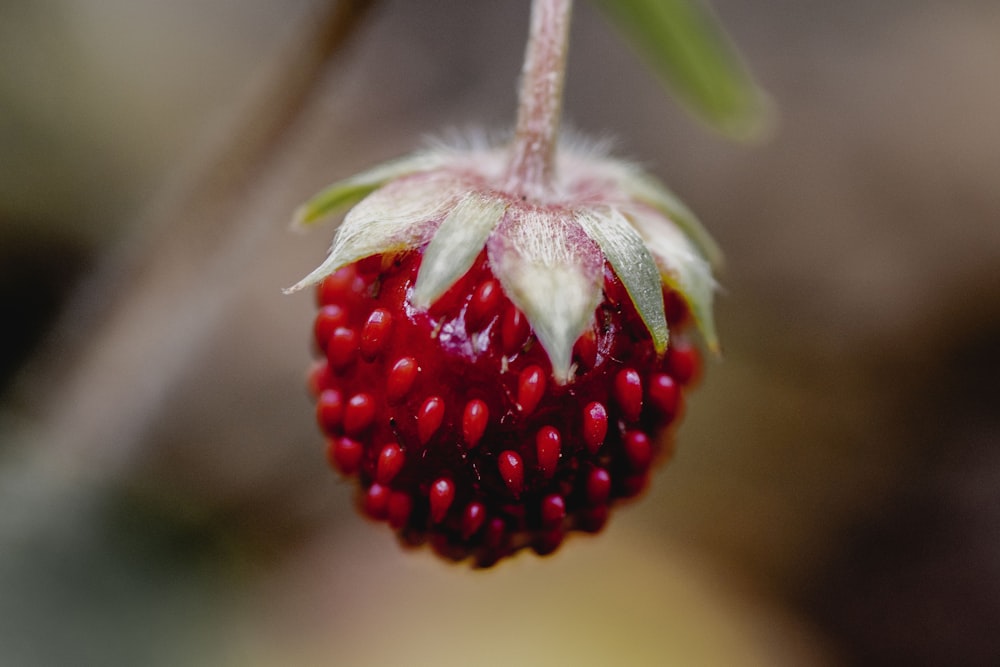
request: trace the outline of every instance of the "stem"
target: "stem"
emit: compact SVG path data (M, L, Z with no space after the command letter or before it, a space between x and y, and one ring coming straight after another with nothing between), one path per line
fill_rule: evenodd
M533 0L529 36L522 73L517 119L507 185L509 191L522 197L533 199L542 198L548 190L553 176L561 113L567 54L572 0Z

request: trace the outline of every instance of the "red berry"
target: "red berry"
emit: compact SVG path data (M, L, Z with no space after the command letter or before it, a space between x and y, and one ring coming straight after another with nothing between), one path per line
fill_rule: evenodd
M335 273L323 283L316 330L336 324L327 340L326 359L312 372L318 423L329 437L328 454L332 466L343 474L355 476L360 486L360 505L367 516L386 521L409 544L427 543L449 560L471 557L478 566L487 566L526 546L545 554L560 546L568 530L599 531L615 503L644 489L652 461L665 450L656 437L677 412L685 361L692 359L674 330L668 352L659 356L626 291L610 269L605 271L604 302L597 310L597 324L582 335L573 349L574 376L566 383L555 381L551 361L524 316L503 292L483 251L470 270L427 310L414 309L409 302L422 257L419 250L367 261L364 268Z

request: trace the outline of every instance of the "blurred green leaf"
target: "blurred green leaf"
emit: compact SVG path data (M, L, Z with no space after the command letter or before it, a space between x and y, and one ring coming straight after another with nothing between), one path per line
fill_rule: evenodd
M594 0L623 30L631 43L648 59L655 70L665 78L690 111L727 136L740 140L758 139L770 125L770 105L766 93L755 83L726 33L710 9L700 0Z

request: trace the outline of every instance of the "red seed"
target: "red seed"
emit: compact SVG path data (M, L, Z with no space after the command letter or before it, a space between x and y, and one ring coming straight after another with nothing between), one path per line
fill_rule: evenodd
M538 432L536 436L536 449L538 466L545 477L550 477L555 473L559 460L561 452L561 437L559 432L553 426L544 426Z
M325 389L319 395L316 406L317 420L321 428L326 434L331 436L338 435L342 424L344 410L343 397L340 391L333 389Z
M677 382L683 385L691 382L697 374L700 366L700 355L697 348L689 342L681 340L673 341L667 351L667 365L669 372Z
M365 495L363 503L364 510L373 518L378 519L382 519L386 517L390 493L390 488L374 482L369 488Z
M525 344L530 333L530 327L526 318L521 311L511 304L504 312L501 324L501 341L504 354L511 355L519 351Z
M504 482L510 491L515 497L519 496L523 488L523 466L521 457L515 452L508 450L501 453L498 458L498 465L499 471Z
M621 486L621 493L622 497L628 498L636 496L643 492L648 484L649 476L646 472L626 476L622 481Z
M607 521L609 513L609 509L607 505L602 505L594 507L588 508L580 512L578 526L581 530L593 533L598 532L603 528Z
M481 502L476 501L468 504L465 509L462 518L462 539L468 540L479 531L485 521L486 515L486 510L485 505Z
M633 467L638 470L643 470L651 464L652 456L652 447L651 442L646 433L638 430L632 430L625 433L623 440L625 453Z
M372 424L376 411L375 400L369 395L362 392L351 397L348 401L344 411L344 429L348 435L358 435L366 429Z
M467 403L463 415L462 425L463 437L467 446L471 448L476 446L484 434L489 422L489 412L488 407L484 401L477 399L473 399Z
M641 377L635 369L627 368L620 371L615 378L614 391L615 397L627 421L637 421L641 413L643 401L643 394Z
M327 349L329 340L334 331L338 328L346 325L348 321L348 315L346 310L338 304L328 304L321 308L315 320L314 327L314 334L316 342L319 348L325 352Z
M471 331L479 331L489 320L494 317L502 295L502 291L497 281L490 279L481 283L471 297L466 314L467 327Z
M455 488L454 484L450 479L444 478L440 478L434 482L431 486L429 494L430 516L433 523L441 523L445 518L455 496Z
M427 444L440 427L443 421L445 413L445 405L443 399L437 396L432 396L425 400L416 414L418 435L421 444Z
M518 388L518 404L524 416L530 415L534 411L544 394L546 387L546 376L540 367L535 364L524 369L519 375Z
M339 269L332 274L326 277L320 285L318 292L319 305L325 305L343 301L353 296L355 281L357 277L356 270L353 265L347 265Z
M382 270L382 255L377 254L375 255L371 255L358 261L355 265L357 274L365 276L372 276Z
M398 444L392 443L384 446L379 455L376 466L375 478L376 482L384 485L393 480L403 467L405 460L405 455Z
M388 402L397 402L403 399L409 392L412 388L420 370L416 360L412 357L403 357L396 361L389 373L386 388L386 394Z
M307 388L309 392L313 397L317 397L322 391L330 386L331 376L328 363L325 359L321 359L314 362L309 370L307 378Z
M552 494L543 499L541 505L541 517L543 525L550 528L555 526L562 522L566 515L565 501L559 494Z
M681 325L686 320L689 313L686 303L679 293L665 287L664 292L664 303L666 319L671 328Z
M677 412L680 394L678 385L672 377L665 373L654 373L649 379L648 395L649 401L661 414L669 418L674 416Z
M558 526L537 535L531 545L536 554L543 556L548 555L556 551L561 544L565 536L564 531Z
M398 530L404 526L408 520L412 509L412 500L408 493L401 491L394 491L390 493L387 503L387 514L389 523L393 528Z
M505 523L500 517L494 517L488 521L485 528L483 542L486 547L492 549L497 549L503 546L508 536Z
M372 312L362 329L360 347L362 357L369 361L373 360L388 342L392 327L392 315L385 308L378 308Z
M578 363L580 370L585 371L593 368L596 363L598 349L596 337L593 330L587 330L576 342L574 348L574 353Z
M331 367L338 370L343 369L356 359L357 351L357 334L353 329L346 327L338 327L330 336L327 346L327 356Z
M344 475L350 475L356 472L359 468L364 449L361 443L346 437L330 439L327 444L327 454L330 464Z
M608 428L608 418L606 409L602 403L598 402L591 402L584 408L582 433L584 441L588 449L592 454L596 453L604 441Z
M592 505L596 506L606 504L609 498L611 489L611 477L607 470L600 468L595 468L589 473L586 484L586 494L588 502Z

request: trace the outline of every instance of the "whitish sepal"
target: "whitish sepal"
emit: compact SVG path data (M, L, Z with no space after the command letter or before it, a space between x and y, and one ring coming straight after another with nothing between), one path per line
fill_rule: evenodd
M713 238L692 211L672 192L653 177L637 168L626 165L619 185L635 200L649 205L663 213L669 221L679 227L693 242L712 266L721 266L723 258L721 250Z
M718 341L715 329L712 304L716 285L709 263L685 234L657 211L637 207L627 212L629 219L645 240L660 269L664 282L684 298L707 346L714 351L718 351Z
M418 246L429 239L446 214L469 189L469 184L451 174L439 172L416 174L398 179L373 192L350 211L339 228L327 258L319 267L285 292L291 293L317 283L341 267L371 255L404 250Z
M556 382L564 384L570 380L573 348L576 341L592 323L595 309L600 301L603 275L603 257L599 247L573 218L570 211L517 206L511 206L487 243L489 261L507 296L524 314L549 357Z
M637 311L650 333L657 353L664 353L668 342L668 329L665 316L661 275L653 256L640 235L624 216L615 209L601 207L582 211L577 215L577 219L588 235L597 242L614 271L628 293Z
M497 197L474 191L466 195L446 217L426 248L414 288L412 302L416 308L427 308L469 270L484 247L489 235L503 216L508 202Z
M333 184L322 190L297 209L293 217L293 227L304 228L354 205L375 190L392 180L408 175L431 170L441 166L446 158L441 152L423 151L384 163L366 171Z

